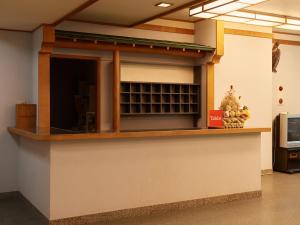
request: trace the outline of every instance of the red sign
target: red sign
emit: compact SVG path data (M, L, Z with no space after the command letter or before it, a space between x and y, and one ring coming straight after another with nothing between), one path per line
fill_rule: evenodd
M223 110L210 110L209 113L209 127L216 128L221 128L225 127L223 125Z

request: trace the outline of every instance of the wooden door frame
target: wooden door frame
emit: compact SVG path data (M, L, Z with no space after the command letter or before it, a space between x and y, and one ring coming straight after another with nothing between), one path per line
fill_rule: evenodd
M96 61L97 65L96 72L96 111L96 132L99 133L101 132L101 82L101 57L91 56L76 55L68 54L51 54L50 57L50 61L51 59L51 58L66 59L76 59L90 61ZM49 71L50 77L51 75Z

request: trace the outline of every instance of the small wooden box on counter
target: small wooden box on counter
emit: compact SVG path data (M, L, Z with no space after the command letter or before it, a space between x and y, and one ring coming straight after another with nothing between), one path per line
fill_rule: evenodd
M16 107L16 127L23 130L27 130L32 131L36 129L36 113L37 109L36 104L17 104Z

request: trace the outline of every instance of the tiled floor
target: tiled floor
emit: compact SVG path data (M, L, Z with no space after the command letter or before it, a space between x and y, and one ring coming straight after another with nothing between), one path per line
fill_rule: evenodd
M44 217L42 216L34 209L27 203L24 202L24 201L17 198L13 198L15 199L10 199L0 200L0 225L44 225L48 224Z
M103 222L92 225L300 225L300 174L296 174L292 175L276 173L277 174L263 176L262 181L263 191L263 195L262 199L258 199L239 201L228 203L185 210L170 213L162 215L144 217L128 219L117 221ZM43 225L45 224L41 217L36 212L19 200L2 200L0 203L0 225Z

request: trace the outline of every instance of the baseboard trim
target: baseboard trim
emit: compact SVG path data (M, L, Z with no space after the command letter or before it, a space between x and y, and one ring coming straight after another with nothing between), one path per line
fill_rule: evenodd
M256 198L260 198L262 195L262 190L257 190L259 191L254 191L234 194L205 198L180 202L164 204L143 207L127 209L115 211L96 214L76 217L56 220L53 220L48 223L51 225L80 225L108 221L135 217L139 216L156 215L165 213L171 211L198 207L208 205L218 204L230 202L240 200L244 200Z
M14 192L10 192L0 193L0 200L8 199L17 198L19 196L19 192L17 191L12 191Z
M264 169L266 170L261 170L261 174L262 176L267 175L272 175L274 173L272 169Z

